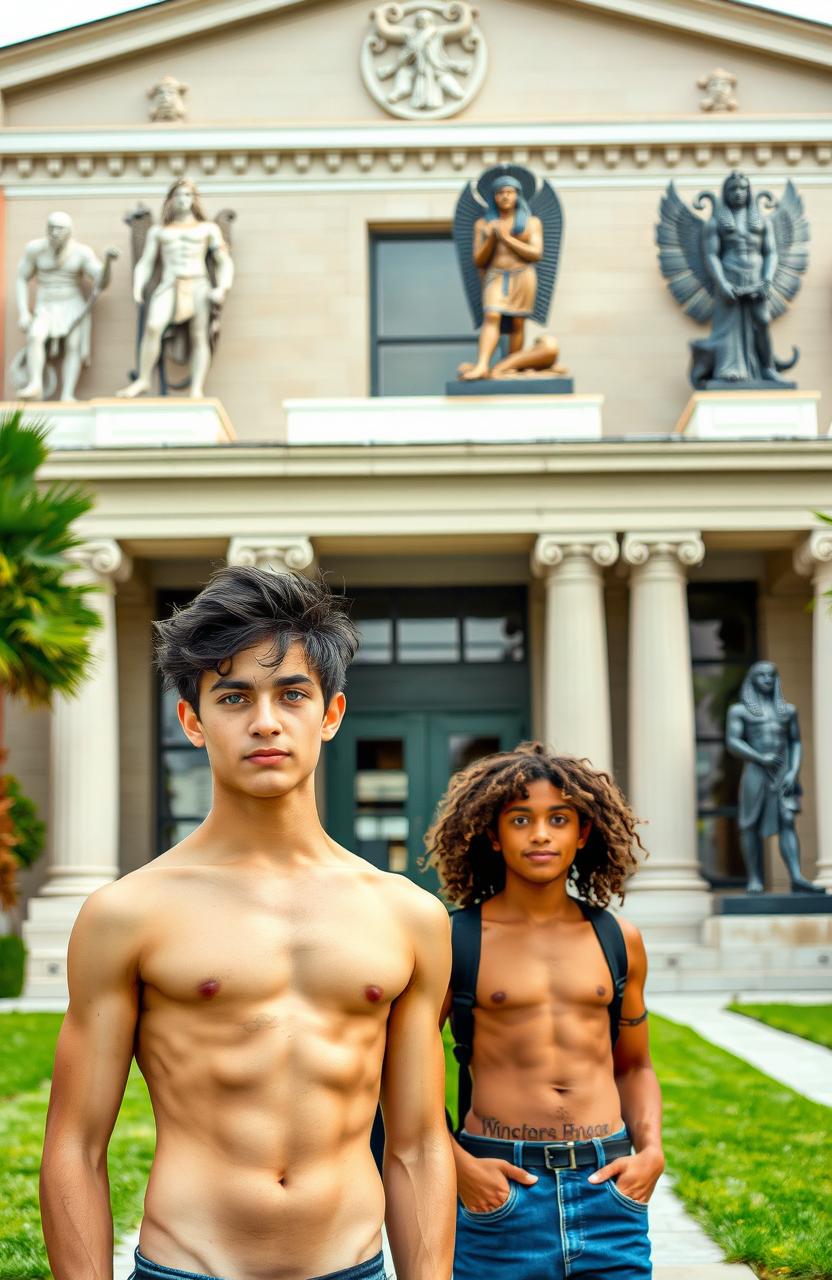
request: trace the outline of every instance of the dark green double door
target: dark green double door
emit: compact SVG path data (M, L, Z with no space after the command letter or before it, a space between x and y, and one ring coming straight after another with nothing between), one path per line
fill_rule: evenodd
M335 839L381 869L404 873L428 887L436 886L435 876L420 874L417 862L423 851L423 836L452 774L472 761L491 752L510 749L525 735L524 718L514 713L478 711L445 712L409 710L401 713L355 712L348 715L335 740L327 747L326 766L327 790L327 827Z

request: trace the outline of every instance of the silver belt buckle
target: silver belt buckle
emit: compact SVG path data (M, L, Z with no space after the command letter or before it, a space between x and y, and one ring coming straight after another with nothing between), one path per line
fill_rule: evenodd
M575 1148L576 1144L574 1139L561 1144L547 1144L544 1153L545 1166L548 1170L553 1171L561 1167L567 1167L574 1170L578 1168L576 1160ZM559 1151L568 1151L569 1160L567 1166L563 1166L551 1163L549 1158L553 1158L553 1153Z

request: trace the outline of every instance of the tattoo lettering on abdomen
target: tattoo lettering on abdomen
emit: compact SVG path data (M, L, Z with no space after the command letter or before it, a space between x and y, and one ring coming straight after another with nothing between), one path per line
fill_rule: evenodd
M516 1141L582 1141L609 1136L612 1128L609 1123L590 1125L578 1125L570 1121L564 1121L558 1126L537 1126L525 1124L518 1126L510 1126L502 1123L494 1116L484 1116L482 1120L483 1136Z

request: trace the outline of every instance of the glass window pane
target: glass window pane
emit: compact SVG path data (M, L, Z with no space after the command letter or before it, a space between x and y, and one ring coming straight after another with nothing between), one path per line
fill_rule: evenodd
M195 818L201 821L210 809L212 796L210 767L206 750L189 748L182 750L167 750L162 753L163 784L166 813L175 818Z
M736 806L738 798L739 779L741 763L727 753L722 744L717 742L698 742L696 748L696 767L698 804L701 809Z
M448 741L449 745L449 773L455 773L484 756L498 752L500 748L500 740L498 736L486 736L466 734L451 734Z
M518 614L507 617L488 618L480 617L464 617L463 624L464 661L469 662L522 662L525 658L525 651L523 630Z
M378 337L434 337L466 335L473 327L459 272L454 244L450 236L446 238L426 237L377 239L375 245L376 324Z
M386 396L444 395L447 382L456 379L458 365L464 361L473 362L476 358L476 342L473 336L470 341L454 341L417 344L404 343L388 346L380 344L377 350L377 395Z
M744 867L740 848L737 823L734 817L722 815L700 815L697 821L697 839L700 865L707 876L714 879L740 877L744 875Z
M163 829L163 849L159 852L163 852L181 842L201 825L201 820L192 820L167 823Z
M177 744L183 744L186 740L177 716L178 692L174 689L163 692L161 699L160 712L160 738L163 745Z
M356 741L356 769L354 781L355 804L353 826L355 852L383 870L406 871L409 828L407 809L409 779L404 767L405 754L403 738L375 739L364 738Z
M693 669L693 680L696 717L696 731L698 736L724 738L727 709L736 700L746 671L745 665L712 663L708 664L696 664Z
M460 661L458 622L456 618L404 618L398 622L398 658L401 663L451 663Z
M738 661L753 661L756 600L754 586L746 583L731 583L724 586L707 586L695 584L689 588L690 631L692 656L694 660L723 659Z
M353 662L368 664L391 663L393 659L393 627L391 618L365 619L358 620L361 639L360 647Z

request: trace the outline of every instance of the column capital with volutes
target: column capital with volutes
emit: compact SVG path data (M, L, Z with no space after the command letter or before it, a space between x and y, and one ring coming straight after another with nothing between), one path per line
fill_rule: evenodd
M832 526L813 530L794 551L793 560L795 571L802 576L813 577L832 563Z
M124 551L117 540L109 538L88 539L67 551L65 559L71 564L71 572L80 575L99 586L112 587L128 580L132 573L133 566L131 558Z
M226 558L229 565L256 567L262 570L277 573L302 572L314 564L315 554L312 543L308 537L293 535L275 535L271 536L237 536L230 539Z
M567 561L583 561L589 569L609 567L616 563L619 555L618 541L614 533L606 532L585 533L546 533L538 536L531 554L532 571L536 576L547 577L553 570L557 570Z
M622 546L622 559L632 567L641 567L646 565L653 559L677 561L679 565L689 568L699 565L705 557L705 547L700 532L692 530L664 531L630 532L625 534Z

